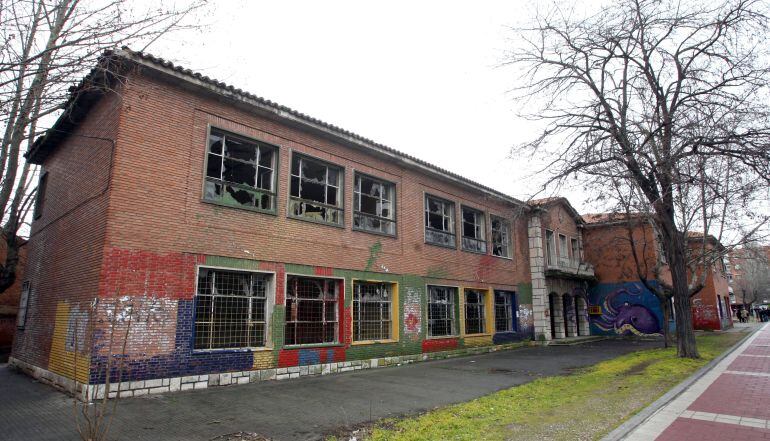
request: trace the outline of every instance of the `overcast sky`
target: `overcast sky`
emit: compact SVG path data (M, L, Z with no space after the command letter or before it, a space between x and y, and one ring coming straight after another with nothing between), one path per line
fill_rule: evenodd
M537 183L527 176L534 170L527 160L509 158L511 146L535 136L531 126L516 117L516 103L509 91L517 85L514 71L499 67L514 36L509 27L526 15L527 1L507 1L478 3L435 1L408 2L308 1L252 2L221 1L212 6L206 19L211 25L203 32L177 34L150 47L149 52L389 146L516 197L527 198L539 189ZM571 198L580 207L580 196Z

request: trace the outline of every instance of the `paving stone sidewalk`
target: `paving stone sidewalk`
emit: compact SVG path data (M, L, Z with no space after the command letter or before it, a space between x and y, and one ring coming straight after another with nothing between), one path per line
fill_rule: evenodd
M668 441L692 440L703 441L718 441L770 440L770 323L766 323L739 347L716 365L677 397L659 410L624 438L629 441L653 440Z

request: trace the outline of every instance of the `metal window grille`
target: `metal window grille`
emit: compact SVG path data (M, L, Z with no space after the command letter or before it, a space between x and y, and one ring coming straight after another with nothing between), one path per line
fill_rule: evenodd
M293 216L328 223L341 225L343 221L342 202L342 169L298 155L294 155L292 160L289 208L289 213Z
M510 293L495 292L494 296L495 304L495 328L496 332L509 332L513 330L512 321L512 297Z
M445 336L454 335L456 327L455 300L457 293L456 289L451 287L429 286L428 289L429 293L428 314L428 336Z
M391 316L392 300L392 285L388 283L356 282L354 286L353 311L353 337L355 341L384 340L391 338L391 329L392 320Z
M195 299L195 333L194 348L202 350L263 347L266 341L267 293L270 275L257 273L201 268L198 277L198 287Z
M207 166L204 193L204 199L263 210L273 210L275 206L274 176L275 168L275 157L276 147L232 135L212 128L209 136Z
M355 178L354 195L354 228L391 235L395 235L394 208L394 188L392 184L356 174Z
M484 292L479 290L469 289L465 289L465 332L468 334L480 334L485 332L485 319L484 296Z
M287 280L286 301L285 344L290 345L332 343L338 342L338 281L329 279L312 278L289 276Z
M492 217L491 219L492 251L493 255L501 257L511 257L510 248L510 224L502 218Z
M462 246L464 250L481 253L486 253L485 226L484 213L476 210L471 209L466 207L462 207Z
M425 234L426 242L439 245L451 247L455 247L454 220L454 204L450 202L446 201L426 195L425 208Z

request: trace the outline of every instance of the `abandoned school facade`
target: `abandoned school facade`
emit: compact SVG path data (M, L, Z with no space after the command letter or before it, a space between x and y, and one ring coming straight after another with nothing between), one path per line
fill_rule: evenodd
M106 379L121 380L120 393L127 396L338 372L498 349L522 340L543 340L592 334L589 291L595 280L594 268L583 259L584 221L563 197L528 204L344 130L143 53L122 49L105 54L90 75L74 90L61 118L27 153L28 160L42 167L11 364L37 377L91 397L99 396Z

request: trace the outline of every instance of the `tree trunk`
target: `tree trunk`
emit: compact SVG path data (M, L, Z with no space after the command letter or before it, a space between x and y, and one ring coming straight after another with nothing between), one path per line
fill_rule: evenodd
M660 299L663 315L663 320L662 329L664 340L664 348L669 348L671 341L671 336L669 330L669 323L671 316L671 306L670 302L668 298L663 298L665 299Z
M685 244L681 243L683 240L682 235L674 233L672 239L674 242L670 248L669 265L671 273L673 290L673 295L676 311L675 317L677 341L677 356L684 358L699 358L699 355L696 344L693 327L691 304L687 279L687 273L684 253L683 252Z

